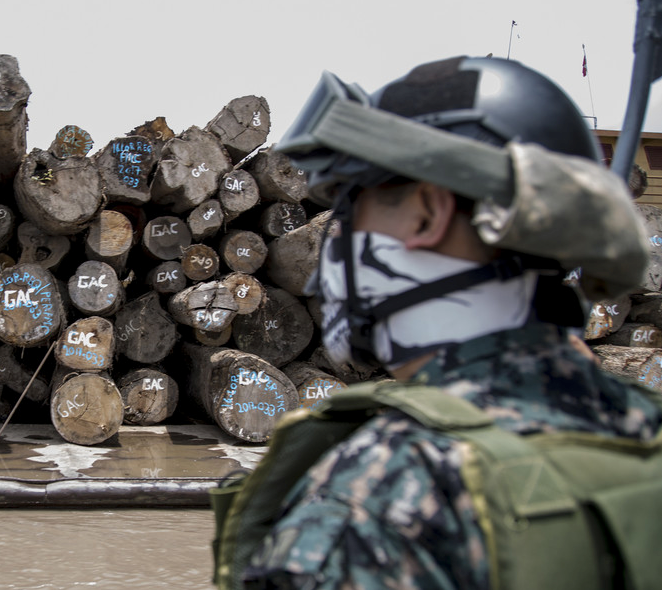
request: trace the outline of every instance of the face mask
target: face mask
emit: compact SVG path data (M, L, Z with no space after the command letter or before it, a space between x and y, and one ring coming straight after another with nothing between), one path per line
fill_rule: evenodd
M449 342L462 342L489 333L523 326L529 316L537 277L536 272L528 271L521 276L504 281L491 280L473 287L454 292L401 309L374 325L371 336L372 353L383 366L392 370ZM425 250L407 249L401 241L387 235L355 231L352 236L356 296L373 307L389 298L435 280L456 275L479 266L474 262L453 258ZM337 363L352 362L352 356L346 278L340 237L327 238L321 253L319 285L322 298L323 342L331 358Z

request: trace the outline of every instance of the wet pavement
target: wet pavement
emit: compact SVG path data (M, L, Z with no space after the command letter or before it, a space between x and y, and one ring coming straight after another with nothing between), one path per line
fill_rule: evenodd
M126 506L137 508L149 506L208 506L208 489L216 485L221 478L231 477L239 471L252 470L263 454L265 447L241 444L214 425L194 425L141 427L123 426L114 437L103 443L90 446L75 445L64 441L51 425L9 424L0 439L0 507L55 506L83 507Z
M175 509L104 510L52 509L4 509L0 513L0 589L5 590L68 590L86 589L121 590L156 590L175 589L214 590L211 581L213 563L210 543L214 532L213 516L210 509Z

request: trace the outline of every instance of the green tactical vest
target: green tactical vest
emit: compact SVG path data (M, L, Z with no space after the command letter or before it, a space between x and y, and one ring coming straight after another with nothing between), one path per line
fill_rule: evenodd
M253 473L244 479L211 491L211 501L216 517L217 531L213 546L215 561L215 582L220 589L242 589L241 575L256 547L274 523L281 503L295 482L327 450L385 407L396 407L424 425L463 441L462 478L473 499L490 557L491 588L506 590L601 590L615 588L630 590L655 590L662 586L662 430L653 441L645 442L574 432L566 432L521 436L496 427L490 417L468 401L444 394L441 388L415 385L364 383L334 394L320 411L298 410L282 418L270 443L270 450Z

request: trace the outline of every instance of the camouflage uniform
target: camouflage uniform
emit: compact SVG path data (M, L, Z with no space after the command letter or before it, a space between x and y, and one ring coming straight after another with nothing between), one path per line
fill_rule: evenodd
M489 588L488 561L483 534L478 524L471 497L465 489L459 472L461 443L440 432L429 430L398 411L389 411L367 422L351 437L326 454L295 487L283 506L283 515L255 555L246 573L248 588L399 588ZM465 343L446 346L414 378L419 381L445 387L450 394L466 398L488 412L502 428L524 434L556 430L574 430L641 439L651 439L662 423L662 406L654 394L620 382L600 371L595 364L572 349L564 331L550 324L533 324L520 329L492 334Z

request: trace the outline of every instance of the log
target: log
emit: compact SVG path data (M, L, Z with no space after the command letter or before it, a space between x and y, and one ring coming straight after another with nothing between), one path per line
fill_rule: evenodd
M631 309L631 302L629 294L614 300L604 300L593 304L590 313L584 335L584 340L592 340L605 337L607 335L618 331L625 321Z
M236 218L242 213L251 209L259 202L259 190L256 182L248 171L238 169L225 174L221 181L218 196L224 212L226 220L230 221Z
M260 229L262 233L270 237L279 237L296 229L303 226L307 223L307 217L306 212L303 206L297 203L276 202L265 208L261 215L259 223Z
M643 220L646 232L649 238L649 250L650 258L641 289L644 291L660 291L662 287L662 210L654 205L635 204Z
M203 201L203 202L192 210L187 218L187 224L191 233L193 241L200 242L213 236L223 227L224 219L224 214L220 202L214 199Z
M158 265L150 270L146 278L146 284L152 289L158 293L165 294L173 294L183 290L186 286L186 277L182 265L179 261L167 261Z
M88 316L109 316L115 314L125 301L125 291L117 276L115 270L108 264L94 260L88 260L77 267L75 274L71 276L68 282L68 291L72 304L82 313Z
M172 296L168 302L168 311L177 322L195 329L213 332L221 332L232 322L236 315L237 306L231 293L221 281L211 281L199 283L187 288Z
M116 274L122 274L125 269L129 254L134 242L133 228L129 219L119 211L104 209L96 219L90 225L85 241L85 252L88 259L104 262L113 268Z
M179 398L179 390L176 382L168 375L158 370L151 368L140 368L129 372L119 379L117 383L124 406L124 424L147 426L158 424L172 416L176 409Z
M96 374L79 374L69 379L54 392L51 402L51 420L58 433L68 442L80 445L93 445L106 441L118 432L123 420L123 405L121 395L115 384L111 380Z
M116 138L110 141L94 158L105 186L105 192L110 202L126 202L138 205L146 204L151 198L149 182L156 160L154 147L148 138L136 135L123 138Z
M160 305L159 296L156 292L151 291L127 303L116 315L115 324L117 336L117 352L134 361L145 364L151 364L159 362L171 353L178 338L176 323L172 318Z
M33 347L43 344L59 331L62 318L61 298L53 275L47 270L35 264L19 264L0 273L0 340L15 347Z
M33 381L34 372L17 359L15 353L15 349L11 346L4 344L0 346L0 386L7 386L7 387L20 395L32 379L32 381L26 393L26 398L37 403L42 403L47 402L50 398L50 388L47 382L43 378L38 376Z
M221 238L218 251L221 259L230 270L237 272L241 272L247 274L252 274L258 270L264 263L267 257L268 249L262 237L253 231L234 229L229 231Z
M193 281L204 281L212 278L218 271L220 262L217 254L211 247L204 244L193 244L184 250L181 257L181 263L184 274Z
M79 233L87 228L99 213L105 202L100 174L90 158L72 157L62 161L48 152L34 148L26 157L19 168L14 185L16 202L23 216L46 233L54 235L70 235Z
M213 332L196 329L193 330L193 334L196 341L208 347L223 347L228 343L232 335L232 325L230 324L220 332Z
M170 207L175 214L182 213L190 210L217 193L220 177L232 169L230 157L214 135L193 126L168 142L164 147L154 175L151 187L152 201L157 204Z
M271 147L258 153L247 163L246 168L255 179L259 188L261 199L272 201L282 201L290 203L299 203L308 197L308 190L304 172L293 166L290 159L286 155L274 151Z
M656 348L623 347L605 344L604 345L592 346L591 349L601 362L601 367L606 371L627 379L634 380L655 390L662 391L662 349Z
M0 115L0 187L10 187L18 170L26 150L27 143L26 139L28 122L26 108L31 91L27 83L20 75L18 62L16 58L10 55L0 55Z
M47 270L56 271L70 250L71 245L70 240L67 236L60 235L54 236L44 232L31 222L27 221L20 224L17 231L17 237L21 250L19 261L20 264L36 264Z
M636 323L626 322L618 331L605 337L602 343L618 346L649 348L662 348L662 329L650 324Z
M299 398L300 407L310 409L315 409L326 399L336 392L346 388L346 384L331 374L322 371L310 363L304 362L296 361L289 364L282 369L285 374L290 378L297 390Z
M15 221L15 216L10 207L0 204L0 249L4 248L10 241L13 236Z
M361 382L375 377L376 373L375 368L368 365L356 362L348 363L337 363L329 357L328 352L324 346L320 344L311 354L309 358L309 362L320 369L333 375L345 383L350 384Z
M115 336L113 324L109 320L96 316L78 319L68 326L59 337L55 349L55 358L60 365L77 372L97 372L106 371L111 368L115 351Z
M94 142L88 132L75 125L68 125L59 130L49 148L50 153L58 159L65 159L71 157L86 157L93 146Z
M252 313L263 303L266 296L265 290L261 282L252 275L244 273L236 272L226 275L221 278L221 282L226 286L232 295L237 306L237 314L244 315Z
M141 136L150 140L154 148L154 152L156 160L160 159L163 147L169 140L175 138L175 132L168 126L165 117L160 116L135 128L126 135L131 136Z
M326 230L326 225L330 219L330 212L325 212L314 217L305 225L269 242L267 260L265 264L267 275L276 285L286 290L296 297L304 296L304 289L310 277L317 268L321 249Z
M265 285L266 297L258 309L250 314L237 316L233 323L233 336L238 349L255 354L277 367L281 367L295 360L309 345L314 333L314 325L311 317L302 303L285 290Z
M233 99L206 125L205 130L212 132L224 146L232 158L233 163L237 163L265 143L269 132L271 123L269 106L265 98L253 96L246 96Z
M146 252L154 258L162 260L173 260L180 257L182 253L191 243L191 235L187 225L180 218L172 216L160 216L149 221L146 226L143 234L142 241L143 246Z
M187 347L186 352L191 371L189 390L215 422L226 432L237 439L253 443L261 443L268 440L278 419L287 411L294 409L298 406L298 395L295 387L285 374L258 356L231 349L216 350L204 347Z
M649 293L632 295L631 299L632 305L628 317L628 321L639 323L645 323L658 326L662 326L662 293L651 292Z

